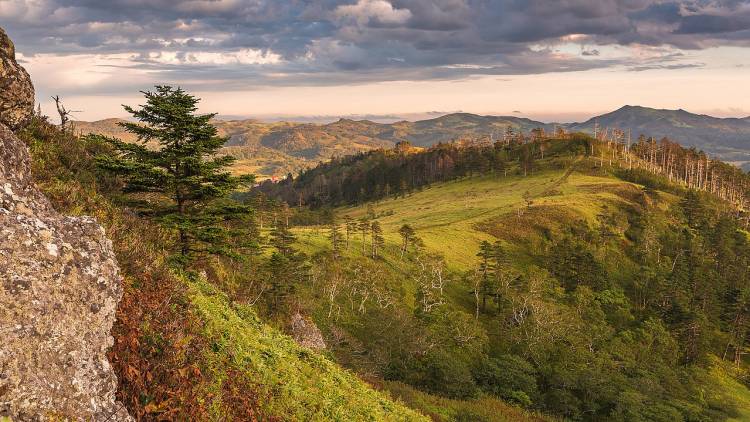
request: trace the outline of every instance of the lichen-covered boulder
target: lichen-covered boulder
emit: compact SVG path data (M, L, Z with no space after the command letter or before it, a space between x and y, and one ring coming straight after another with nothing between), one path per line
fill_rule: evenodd
M89 217L65 217L56 212L45 197L34 187L30 172L30 157L26 147L7 126L17 124L29 116L27 108L17 104L33 104L33 88L15 90L16 95L32 95L32 98L13 98L7 103L8 91L0 91L0 221L0 417L8 416L15 421L69 420L108 421L132 420L126 411L115 399L117 380L105 354L114 342L109 332L115 319L115 311L122 294L121 280L111 243L106 237L102 227ZM4 34L0 29L0 86L13 86L28 77L25 73L9 76L7 63L14 63Z
M1 27L0 29L0 121L12 129L17 129L27 122L33 114L34 102L34 89L28 74L16 61L14 45Z
M293 339L300 345L315 350L322 350L327 348L323 337L318 327L309 317L305 317L297 312L291 317L291 332Z

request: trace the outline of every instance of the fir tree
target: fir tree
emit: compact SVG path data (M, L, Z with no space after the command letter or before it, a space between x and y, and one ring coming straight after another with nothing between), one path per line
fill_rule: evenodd
M277 220L272 229L270 235L270 244L275 247L280 254L288 257L294 254L295 251L292 246L296 239L287 226L281 220Z
M139 121L119 123L126 131L137 136L139 142L130 143L114 138L91 135L110 144L115 150L114 154L100 157L98 163L100 167L120 176L123 182L122 191L145 213L155 216L163 225L176 231L178 238L178 249L182 263L204 253L229 255L238 252L230 239L238 230L229 230L225 223L250 212L249 208L230 201L219 201L241 186L252 182L252 176L234 177L226 169L234 161L233 157L215 155L228 139L217 135L217 129L209 122L216 114L196 114L199 99L179 89L168 86L157 86L155 92L145 91L146 103L137 109L127 106L123 108ZM156 144L157 148L146 147L148 143Z
M692 229L703 229L708 223L707 211L701 200L700 195L695 190L688 190L685 196L680 203L688 224Z
M486 241L482 241L480 245L480 251L476 254L480 259L479 273L481 278L480 289L482 300L482 310L484 310L486 306L486 299L489 293L491 294L494 275L494 265L493 267L494 250L493 245Z
M278 252L274 252L266 265L268 269L270 284L267 294L270 298L268 305L271 313L278 312L288 297L294 293L295 289L295 285L291 280L289 268L290 268L290 262L289 258Z
M500 293L504 278L508 278L510 276L507 263L507 257L500 241L496 241L492 247L492 257L493 265L492 269L493 275L493 281L491 286L489 286L496 301L499 311L501 307L503 298Z
M268 305L272 313L276 313L283 310L293 296L297 289L297 285L309 274L309 266L306 262L304 254L294 251L289 255L284 255L274 251L266 266L269 275L270 285L266 293L269 297Z
M342 242L341 235L339 229L339 225L334 221L330 224L330 229L329 240L331 241L332 253L334 259L338 259L341 255L342 246Z
M526 143L521 147L520 151L520 155L519 159L521 167L523 169L524 177L531 173L533 174L534 162L534 156L531 144Z
M358 228L362 236L362 253L365 254L366 252L366 241L367 235L370 229L370 224L368 219L366 218L361 218L358 224Z
M384 240L382 227L378 221L373 221L371 225L372 249L372 258L378 258L379 254L378 253L384 246L385 242Z
M344 216L345 223L346 241L346 249L348 250L351 237L357 230L357 224L349 215L345 215L347 216Z
M416 233L414 229L408 224L404 224L399 230L399 234L400 234L402 238L402 242L401 255L403 258L403 254L407 251L408 246L414 242Z

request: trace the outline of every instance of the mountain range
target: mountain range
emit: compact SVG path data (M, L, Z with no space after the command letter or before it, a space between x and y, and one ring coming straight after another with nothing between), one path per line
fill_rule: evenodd
M602 130L617 128L631 131L634 140L640 134L657 138L667 137L689 147L696 147L712 156L750 170L750 118L721 118L690 113L684 110L668 110L634 106L625 106L615 111L594 117L584 122L562 124L548 123L512 116L485 116L467 113L454 113L427 120L378 123L367 120L342 119L328 124L285 122L263 122L256 120L218 120L214 122L222 136L230 137L223 151L238 158L235 168L237 172L252 172L263 178L281 176L338 156L380 148L387 148L405 140L421 148L466 137L500 137L508 126L526 132L539 127L549 131L560 126L568 130L592 133L597 121ZM121 119L107 119L94 122L75 122L79 133L96 133L119 137L125 140L134 140L133 136L117 125Z
M694 147L705 152L714 157L747 168L750 163L750 117L742 118L719 118L707 115L691 113L682 109L676 110L655 109L637 106L625 106L615 111L592 118L585 122L567 125L569 130L591 133L596 122L603 128L618 128L631 131L634 137L641 134L658 138L667 137L687 147Z

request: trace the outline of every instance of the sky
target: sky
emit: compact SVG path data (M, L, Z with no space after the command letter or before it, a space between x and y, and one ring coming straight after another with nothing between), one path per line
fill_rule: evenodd
M44 112L53 115L52 95L59 95L80 121L126 116L121 104L139 105L142 91L159 84L179 85L202 99L201 110L228 117L269 119L323 119L341 116L358 116L384 120L402 118L416 119L456 111L529 117L547 121L576 121L629 104L691 111L725 117L750 116L750 0L167 0L0 0L0 25L16 43L18 58L31 74Z

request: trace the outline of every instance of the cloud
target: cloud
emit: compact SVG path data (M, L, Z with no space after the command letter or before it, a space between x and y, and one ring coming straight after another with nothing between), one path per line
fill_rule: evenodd
M281 57L273 52L254 49L243 49L238 51L230 52L187 52L183 53L170 51L160 52L152 52L142 58L145 60L157 63L175 65L249 65L276 64L281 61Z
M340 5L335 9L334 14L337 18L344 20L352 19L358 26L364 26L370 24L378 26L395 26L402 25L410 19L413 13L408 9L397 9L389 2L385 0L358 0L357 4L349 5Z
M268 85L329 85L401 80L461 79L484 75L518 75L618 67L630 70L673 69L699 66L682 52L721 46L750 47L750 0L741 0L359 0L0 0L0 24L7 30L32 66L52 57L99 57L73 66L82 77L75 86L97 87L105 82L120 81L122 74L138 74L137 83L147 80L197 86L217 86L232 89L258 89ZM116 57L113 67L102 63L107 56ZM127 79L115 85L130 90Z
M650 70L674 70L694 68L700 68L706 65L703 63L686 63L682 64L674 64L668 65L664 64L652 65L647 65L630 67L628 70L631 71L638 72Z

